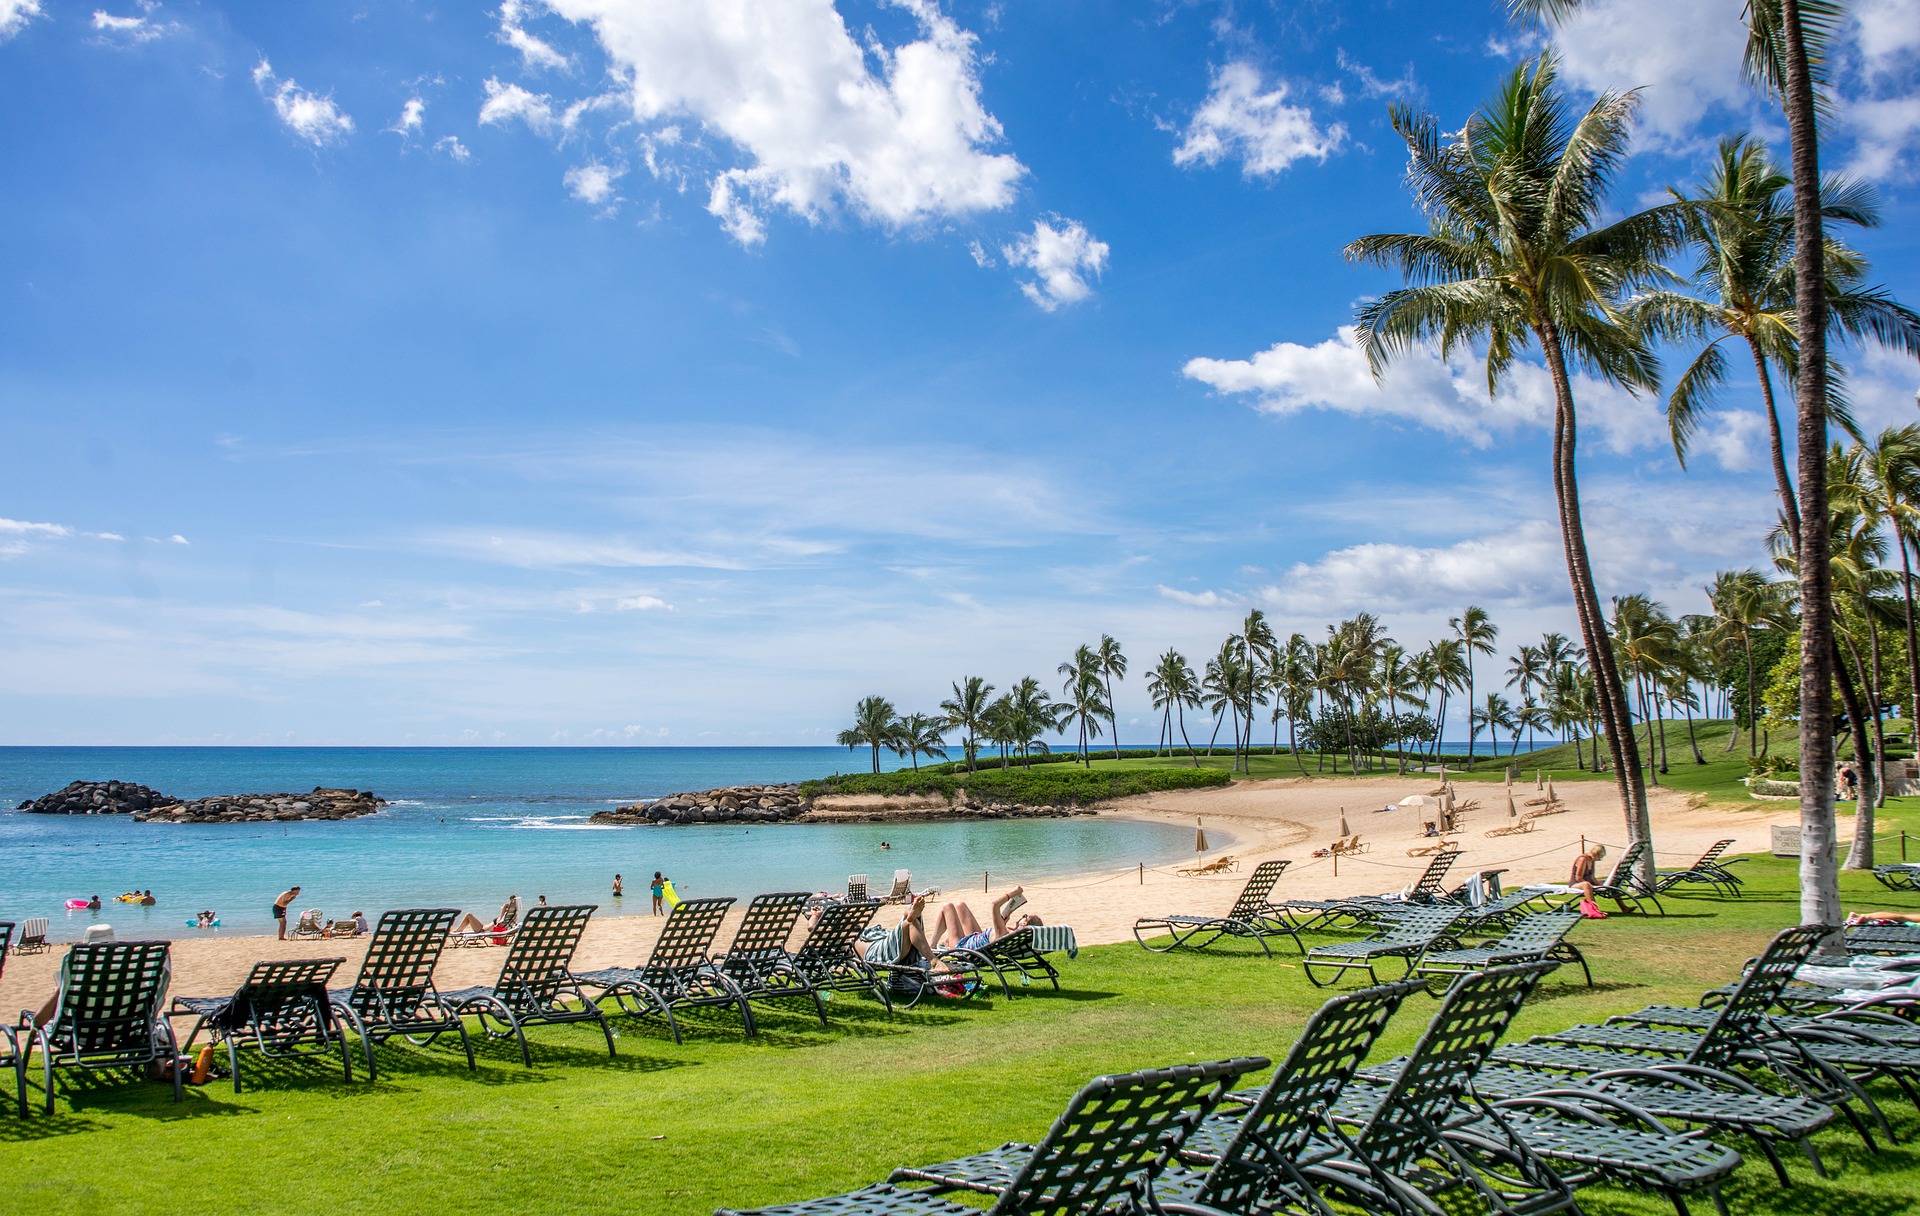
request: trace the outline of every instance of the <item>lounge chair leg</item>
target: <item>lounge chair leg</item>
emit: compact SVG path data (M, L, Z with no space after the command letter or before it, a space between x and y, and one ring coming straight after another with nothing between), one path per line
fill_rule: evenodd
M617 1057L617 1053L614 1036L609 1022L603 1014L598 1018L609 1049L610 1058Z
M229 1036L227 1044L234 1091L237 1096L241 1092L241 1078L237 1050L233 1037Z
M830 1029L825 1003L817 989L810 989L809 994L814 1002L819 1019L823 1029Z
M177 1104L184 1102L185 1086L177 1040L170 1025L162 1022L162 1031L170 1061L174 1093L174 1099ZM236 1068L236 1080L238 1075Z

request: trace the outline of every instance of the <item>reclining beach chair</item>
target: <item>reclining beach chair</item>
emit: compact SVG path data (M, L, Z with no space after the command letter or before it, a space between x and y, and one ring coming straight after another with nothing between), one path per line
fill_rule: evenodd
M752 1037L758 1029L748 1000L733 979L711 964L709 953L726 914L735 901L731 896L683 900L675 906L645 963L634 968L605 968L574 976L579 983L599 990L596 1000L612 996L621 1012L633 1018L663 1017L677 1045L682 1039L675 1009L732 1008L740 1014L746 1035Z
M56 1069L98 1070L112 1068L140 1068L164 1061L171 1069L176 1103L183 1099L183 1082L176 1037L161 1013L170 974L170 944L163 941L76 943L62 960L56 1006L46 1025L34 1027L32 1011L22 1011L19 1031L28 1041L23 1050L23 1069L36 1048L41 1051L46 1113L54 1112Z
M1393 918L1409 907L1434 906L1451 906L1454 902L1445 894L1444 885L1446 876L1459 857L1458 850L1440 852L1431 857L1421 875L1401 893L1358 896L1337 902L1356 923L1380 923ZM1310 906L1307 901L1292 901L1286 907Z
M1545 912L1528 915L1500 938L1474 947L1426 953L1415 963L1414 974L1432 977L1445 976L1449 984L1454 976L1486 970L1495 966L1541 961L1572 962L1581 965L1588 987L1594 986L1590 969L1579 949L1564 939L1581 918L1576 912Z
M1304 953L1296 928L1268 902L1275 884L1290 862L1283 859L1261 863L1249 877L1230 911L1225 916L1173 915L1138 919L1132 929L1137 941L1149 951L1167 952L1177 948L1203 949L1223 937L1255 940L1269 958L1273 954L1266 938L1273 936L1289 936ZM1149 944L1163 936L1169 939L1165 945Z
M1237 869L1237 862L1232 854L1224 854L1211 861L1177 869L1176 874L1183 876L1197 876L1219 874Z
M4 976L5 961L15 928L15 922L0 921L0 977Z
M611 1056L616 1054L614 1036L603 1012L568 971L571 960L596 905L542 905L527 910L518 927L497 981L490 987L476 986L445 994L443 1000L456 1016L473 1015L488 1038L515 1037L525 1066L531 1067L530 1049L523 1032L527 1026L596 1022L602 1031Z
M952 948L939 951L940 960L956 971L971 970L981 974L991 971L999 982L1005 995L1011 999L1012 991L1007 975L1009 970L1020 976L1023 986L1030 984L1035 975L1044 976L1057 992L1060 988L1058 969L1048 961L1039 946L1037 928L1030 926L1016 930L975 950Z
M1594 892L1596 900L1602 898L1610 900L1618 910L1645 915L1645 905L1651 902L1656 912L1664 916L1664 909L1658 898L1659 888L1643 881L1638 867L1650 848L1646 840L1632 842L1619 857L1605 882L1595 885Z
M714 957L713 964L732 981L749 1001L810 998L823 1029L828 1027L825 1003L806 973L796 968L786 945L809 899L807 892L763 894L754 898L725 953Z
M1721 861L1721 854L1736 841L1729 837L1715 843L1686 870L1658 872L1655 885L1657 892L1663 893L1682 883L1698 883L1708 885L1716 894L1739 896L1742 882L1728 867L1745 859L1738 856Z
M1920 864L1906 862L1883 865L1878 865L1873 868L1874 877L1890 890L1899 891L1920 891Z
M373 1047L397 1035L417 1046L427 1046L444 1033L458 1033L470 1069L476 1067L471 1042L463 1021L436 990L431 977L459 913L458 909L399 909L383 913L367 946L359 972L351 987L329 991L329 1001L361 1040L370 1081L378 1078Z
M1844 931L1844 943L1849 954L1902 955L1920 953L1920 925L1907 921L1881 924L1864 923L1847 927Z
M846 902L865 902L869 899L868 892L868 876L864 873L849 876L845 897Z
M292 939L316 939L324 936L325 924L322 909L314 908L300 913L295 924L288 929L287 936Z
M19 954L41 953L50 948L47 938L49 930L49 918L29 918L20 923L18 937L13 946L13 953Z
M1380 983L1375 967L1381 959L1398 958L1405 967L1403 978L1413 976L1422 956L1435 947L1448 948L1454 944L1450 934L1465 912L1457 907L1408 907L1393 915L1386 928L1374 936L1356 941L1318 945L1305 952L1300 967L1315 987L1336 983L1349 970L1365 970L1370 984ZM1316 966L1334 973L1325 980L1315 973Z
M24 1119L28 1114L25 1080L25 1061L20 1051L18 1039L12 1026L0 1024L0 1066L10 1069L14 1073L19 1115ZM0 922L0 975L4 970L4 961L9 943L15 926L13 922Z
M1071 1213L1141 1216L1155 1209L1149 1192L1155 1176L1168 1166L1183 1140L1239 1077L1267 1066L1271 1061L1255 1057L1097 1077L1077 1094L1037 1146L1008 1145L994 1151L933 1166L895 1170L888 1182L836 1197L749 1210L719 1209L714 1216L981 1216L1049 1216ZM943 1198L950 1191L967 1191L996 1197L987 1209Z
M859 903L834 903L820 909L800 946L791 954L791 965L819 992L868 992L892 1012L887 980L860 956L855 946L878 910L878 902L867 901Z
M1571 1188L1520 1138L1503 1133L1498 1116L1490 1116L1493 1134L1464 1138L1448 1131L1461 1122L1462 1106L1471 1100L1471 1080L1549 964L1524 964L1462 977L1449 991L1429 1025L1388 1086L1376 1090L1347 1085L1333 1105L1324 1137L1327 1147L1301 1164L1301 1172L1313 1188L1371 1212L1411 1213L1478 1209L1500 1216L1538 1216L1561 1211L1578 1212Z
M1181 1147L1178 1161L1157 1178L1153 1193L1167 1211L1180 1212L1189 1204L1230 1213L1282 1210L1327 1212L1326 1204L1300 1170L1304 1163L1334 1155L1344 1147L1328 1140L1324 1117L1407 996L1422 986L1417 982L1404 981L1336 996L1317 1009L1266 1086L1228 1095L1228 1102L1204 1119Z
M238 1048L247 1041L265 1058L339 1054L345 1080L352 1081L350 1055L345 1031L329 999L327 985L345 958L257 962L238 990L228 997L175 997L168 1016L190 1016L195 1019L181 1049L187 1055L202 1028L208 1032L210 1043L226 1045L235 1094L242 1089Z

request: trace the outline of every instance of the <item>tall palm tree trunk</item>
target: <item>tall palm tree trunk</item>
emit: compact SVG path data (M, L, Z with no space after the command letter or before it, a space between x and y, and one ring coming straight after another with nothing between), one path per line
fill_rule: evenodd
M1880 767L1886 754L1882 709L1886 702L1883 695L1884 676L1878 626L1872 615L1870 599L1862 595L1862 611L1868 626L1870 650L1869 676L1866 681L1868 695L1867 704L1875 757L1875 796L1873 804L1875 811L1885 805L1885 795L1883 773Z
M1788 518L1792 518L1796 515L1795 495L1785 458L1783 435L1767 362L1759 346L1749 339L1748 344L1754 363L1766 410L1770 432L1771 460L1777 488Z
M1851 671L1844 655L1835 653L1835 669L1854 743L1854 762L1859 776L1853 841L1844 865L1850 869L1872 869L1872 838L1879 779L1879 755L1866 720L1866 713L1852 672L1864 670L1859 654L1850 637L1840 633L1852 658Z
M1578 619L1595 682L1599 712L1622 801L1629 843L1649 843L1641 862L1642 880L1652 883L1655 865L1650 814L1623 686L1614 659L1585 544L1574 460L1577 442L1577 428L1570 385L1558 332L1550 317L1539 320L1536 334L1548 363L1557 401L1553 443L1554 483L1558 502L1563 542Z
M1686 714L1689 745L1696 765L1703 765L1708 763L1700 750L1695 732L1694 720L1692 716L1691 705L1687 700L1680 703Z
M1198 758L1193 749L1184 726L1184 700L1178 703L1178 714L1180 734L1187 751L1193 767L1198 768Z
M1895 537L1902 559L1902 581L1905 615L1904 621L1907 643L1910 702L1909 729L1909 745L1920 744L1920 700L1920 657L1920 637L1916 636L1914 609L1913 577L1909 560L1908 539L1905 530L1895 521Z

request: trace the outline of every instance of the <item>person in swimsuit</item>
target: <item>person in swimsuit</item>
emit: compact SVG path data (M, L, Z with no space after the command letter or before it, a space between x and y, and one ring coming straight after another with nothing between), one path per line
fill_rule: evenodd
M652 879L650 887L652 902L651 914L658 915L664 914L664 889L665 881L661 872L656 871Z
M612 889L612 894L614 898L620 898L623 894L623 884L621 875L617 873L613 876Z
M281 941L286 939L286 918L288 906L299 897L301 888L296 884L280 895L273 903L273 915L276 921L277 936Z
M473 913L467 913L454 927L453 932L490 933L500 934L510 930L519 922L519 906L516 894L510 894L490 925L483 925Z
M931 941L936 948L955 948L975 951L1019 929L1042 924L1040 917L1030 914L1009 920L1007 907L1023 894L1023 887L1016 887L995 901L990 908L992 930L982 929L975 915L966 903L958 901L942 905L937 915Z

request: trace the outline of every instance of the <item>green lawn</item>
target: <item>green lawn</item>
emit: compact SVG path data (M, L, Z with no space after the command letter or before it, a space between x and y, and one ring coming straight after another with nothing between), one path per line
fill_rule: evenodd
M487 1049L478 1074L468 1074L452 1047L384 1050L380 1082L347 1084L321 1067L279 1066L243 1096L216 1082L176 1107L159 1084L98 1084L50 1117L0 1118L0 1211L26 1213L325 1211L441 1215L452 1212L702 1213L716 1206L795 1200L876 1181L894 1168L1039 1135L1079 1083L1100 1072L1248 1053L1279 1057L1320 996L1286 957L1269 960L1238 950L1162 957L1129 945L1088 949L1065 969L1066 989L886 1017L866 1000L836 998L831 1032L796 1014L769 1011L761 1039L747 1042L722 1019L702 1019L679 1047L658 1030L625 1025L618 1059L609 1062L593 1028L540 1029L533 1070L501 1046ZM1563 972L1529 1002L1515 1033L1539 1032L1656 1001L1692 1002L1703 987L1721 982L1796 912L1792 863L1757 858L1742 864L1750 890L1745 899L1673 898L1666 919L1614 918L1581 926L1573 938L1591 957L1600 987L1590 992ZM1744 1166L1729 1195L1735 1212L1826 1212L1868 1216L1905 1210L1920 1181L1920 1154L1906 1144L1868 1160L1850 1137L1830 1130L1819 1141L1836 1177L1822 1182L1795 1164L1796 1188L1780 1193L1763 1163ZM1582 1194L1595 1213L1665 1213L1665 1203L1601 1189ZM1404 1011L1379 1051L1404 1051L1433 1005L1419 998ZM1920 902L1890 897L1865 875L1846 876L1850 908ZM1920 1134L1920 1118L1891 1090L1883 1095L1908 1145Z

